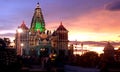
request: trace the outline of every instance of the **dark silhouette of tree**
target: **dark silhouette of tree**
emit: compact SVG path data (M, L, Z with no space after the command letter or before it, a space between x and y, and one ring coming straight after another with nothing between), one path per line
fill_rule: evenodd
M69 56L68 59L68 64L77 66L86 67L97 67L98 66L100 61L100 57L99 57L98 53L97 53L93 51L90 51L86 53L80 56L81 55L77 55Z
M120 63L120 48L117 50L115 50L115 56L114 54L115 58L115 61L119 63Z
M5 38L3 39L6 45L6 47L9 47L11 42L10 43L10 39L9 38Z
M6 44L3 39L0 38L0 49L5 49L6 45Z
M91 51L89 52L88 52L82 55L81 57L81 61L80 62L82 66L87 67L96 67L97 66L99 62L99 58L98 53L94 52L95 51Z

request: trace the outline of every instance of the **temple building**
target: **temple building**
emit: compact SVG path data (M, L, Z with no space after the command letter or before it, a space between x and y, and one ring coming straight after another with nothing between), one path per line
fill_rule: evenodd
M60 53L67 55L68 49L68 30L63 26L62 21L60 24L58 28L56 28L56 30L52 33L49 29L48 31L45 27L45 23L41 8L40 7L39 3L37 3L37 7L35 8L34 15L33 15L30 28L29 28L26 26L24 20L20 26L19 25L17 31L16 29L15 40L15 45L17 49L17 54L20 55L30 55L30 56L32 55L37 56L41 55L43 56L47 56L51 53L62 54Z
M55 50L56 51L58 52L56 53L63 54L65 53L66 55L68 52L68 30L62 25L62 21L59 27L58 27L56 31L55 30L52 35L52 39L51 43L52 41L52 46Z

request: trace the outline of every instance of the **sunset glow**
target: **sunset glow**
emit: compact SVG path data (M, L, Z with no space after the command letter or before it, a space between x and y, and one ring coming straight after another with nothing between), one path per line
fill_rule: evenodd
M77 54L81 55L82 53L82 49L83 51L83 53L90 51L94 51L98 53L99 54L105 53L103 51L104 47L97 47L93 46L95 47L88 45L84 45L83 48L79 45L75 46L77 45L74 45L74 54L76 55Z
M76 41L74 40L81 41L113 41L117 42L120 41L120 1L118 0L77 0L57 0L59 1L54 0L50 1L51 0L35 0L37 1L29 0L25 0L7 1L1 0L0 3L0 7L2 8L0 11L1 12L0 15L0 36L1 38L8 37L13 41L15 36L16 29L24 19L25 23L28 27L29 29L31 22L33 13L36 6L36 3L39 2L41 7L45 22L46 30L51 30L52 33L55 29L56 30L62 20L64 26L69 32L69 41ZM93 47L89 45L86 47L89 47L89 50L98 52L99 53L103 53L103 47Z
M98 54L105 53L103 51L104 47L92 47L91 46L90 51L94 51L98 53Z
M113 33L84 33L80 32L82 33L78 32L74 32L72 33L73 32L69 33L69 40L72 41L76 40L81 41L115 41L120 40L120 37L119 39L118 34L113 34L115 33L111 34Z

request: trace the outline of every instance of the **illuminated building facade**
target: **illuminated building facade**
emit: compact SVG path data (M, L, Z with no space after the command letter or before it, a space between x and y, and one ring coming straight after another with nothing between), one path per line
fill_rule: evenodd
M17 27L20 28L24 31L20 33L17 30L16 34L16 38L15 41L18 55L32 55L37 56L41 55L43 56L47 56L52 52L54 52L51 50L55 50L53 51L59 54L60 52L58 51L64 50L65 53L67 53L68 45L68 32L66 28L62 25L62 22L55 32L51 33L51 31L50 30L46 30L45 26L45 22L43 16L42 11L39 5L39 3L38 3L36 8L35 9L33 17L31 23L30 29L26 26L24 22L20 25L22 26Z
M57 30L53 32L52 36L52 40L51 43L52 41L52 46L55 51L59 54L63 54L67 55L68 51L68 30L62 25L62 21L61 23L57 29Z
M15 43L17 50L17 55L22 55L25 50L28 49L29 45L29 28L25 25L24 20L21 25L21 27L20 25L16 31L15 39ZM29 53L27 52L26 52L27 54Z

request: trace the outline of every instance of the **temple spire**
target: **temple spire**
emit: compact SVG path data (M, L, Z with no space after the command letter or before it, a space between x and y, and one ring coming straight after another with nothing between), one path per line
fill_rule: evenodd
M40 7L39 3L38 1L37 6L35 9L34 14L32 19L31 24L30 30L36 32L37 31L44 32L45 30L45 24L44 19L41 8Z

